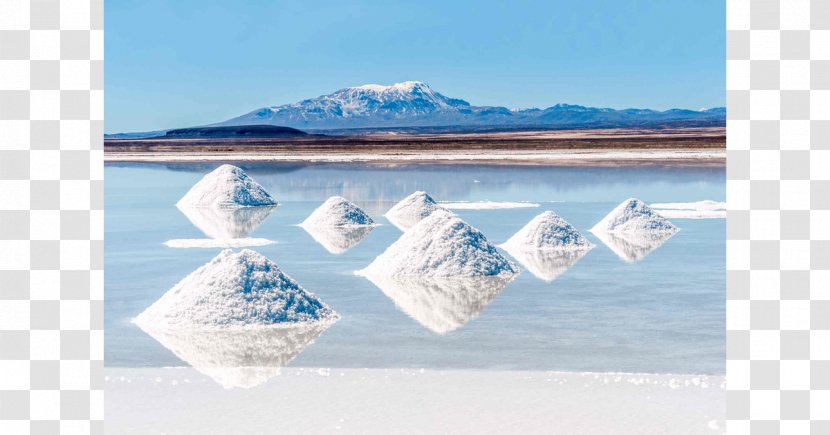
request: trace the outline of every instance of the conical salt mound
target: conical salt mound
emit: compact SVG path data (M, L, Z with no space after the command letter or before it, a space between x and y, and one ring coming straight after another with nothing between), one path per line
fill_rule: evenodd
M143 327L162 328L221 328L295 324L336 319L336 313L314 295L303 289L291 278L283 273L277 265L259 253L247 249L237 253L226 249L209 262L191 273L135 318L134 322Z
M436 210L446 210L436 203L432 197L425 192L421 191L416 191L393 206L385 215L388 220L400 229L405 230L416 224Z
M334 226L338 227L351 226L375 225L375 222L362 210L353 203L340 196L334 196L329 198L320 206L311 213L306 220L302 222L301 226L308 228L319 227L329 227Z
M240 207L277 205L277 201L268 194L263 187L251 178L241 169L232 165L224 164L206 175L189 190L176 204L180 207Z
M498 252L494 246L490 244L481 232L450 212L439 211L432 214L411 228L381 254L366 268L355 273L366 276L427 277L451 277L496 276L507 278L519 272L518 268Z
M651 233L668 233L672 234L679 230L677 227L652 209L647 204L637 199L631 198L624 201L613 210L590 230L595 233L601 232L630 233L640 232Z
M552 211L545 211L535 217L502 245L505 249L516 250L589 250L595 246L582 235L569 223Z

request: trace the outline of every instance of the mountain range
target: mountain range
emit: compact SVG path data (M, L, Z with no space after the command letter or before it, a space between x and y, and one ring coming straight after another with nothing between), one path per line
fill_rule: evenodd
M341 89L333 93L290 104L264 107L231 119L203 127L213 127L266 125L288 127L304 130L329 130L329 134L353 134L350 129L407 129L411 131L428 130L439 132L470 130L585 128L685 126L725 126L726 109L722 107L702 110L674 109L659 111L648 109L621 109L599 108L568 104L557 104L547 108L513 109L497 106L475 106L464 100L445 96L421 81L407 81L390 85L369 84ZM166 130L152 132L111 134L107 138L134 138L166 135Z
M464 126L590 127L625 127L673 123L691 123L697 125L723 125L725 121L725 107L702 110L672 109L664 111L645 109L622 109L598 108L567 104L559 104L543 109L536 108L515 110L497 106L474 106L464 100L445 96L420 81L408 81L387 86L370 84L342 89L330 94L290 104L260 108L249 113L214 125L221 126L262 124L315 130L357 128Z

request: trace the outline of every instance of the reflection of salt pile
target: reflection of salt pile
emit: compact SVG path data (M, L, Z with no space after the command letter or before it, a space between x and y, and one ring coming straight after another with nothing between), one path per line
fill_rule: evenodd
M405 230L416 224L436 210L443 210L444 208L437 204L426 192L420 191L416 191L393 206L385 215L388 220L400 229Z
M629 262L639 261L675 234L679 229L643 202L633 198L625 201L619 205L590 230L622 259Z
M204 330L182 329L158 329L147 325L141 328L182 360L226 388L250 388L261 384L280 373L280 368L290 362L319 336L333 322L317 322L308 324L298 324L282 326L235 329L218 329Z
M276 208L275 206L265 206L261 207L244 207L230 208L208 207L179 207L180 211L199 229L210 239L177 239L166 242L167 246L176 247L239 247L264 245L274 243L270 240L259 238L248 238L248 234L256 229Z
M437 278L373 276L366 277L393 301L397 307L425 327L439 334L444 334L464 325L479 314L511 280L498 277L441 277Z
M278 204L265 190L262 186L252 179L241 169L232 165L224 164L206 175L185 194L176 205L180 207L238 207L276 205Z
M329 227L311 227L303 226L303 229L316 241L328 251L333 254L342 254L357 244L376 227L372 226Z
M336 317L336 313L314 295L306 291L291 278L283 273L277 265L260 254L250 250L242 250L238 254L226 249L209 262L193 272L178 283L153 304L135 318L137 324L154 328L219 328L322 321Z
M511 277L519 271L515 265L500 254L493 245L489 243L482 233L468 224L452 213L444 211L436 211L406 232L383 253L376 258L368 267L355 273L363 275L387 276L448 277L499 276L505 278Z
M300 226L328 251L334 254L341 254L360 242L377 224L361 209L346 199L339 196L333 196L327 200L310 215Z
M569 223L552 211L547 211L536 216L526 225L501 246L524 266L534 275L545 281L550 282L563 273L595 246L583 236Z

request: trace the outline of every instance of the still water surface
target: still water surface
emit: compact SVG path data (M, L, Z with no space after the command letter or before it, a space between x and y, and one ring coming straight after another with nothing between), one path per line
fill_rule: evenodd
M276 262L287 273L337 311L342 318L309 344L292 350L300 352L290 364L297 367L341 367L511 369L618 372L724 374L725 223L723 219L673 220L682 230L652 252L624 259L587 230L623 199L634 196L648 202L724 201L725 172L723 168L641 167L593 167L585 168L477 165L240 164L282 204L270 214L252 219L261 222L248 236L273 240L277 243L252 248ZM354 275L402 234L382 216L389 207L415 190L424 190L440 201L532 201L541 207L491 210L455 210L462 218L482 231L492 243L501 243L543 210L555 210L598 246L550 282L544 270L526 270L501 289L485 289L456 305L444 304L443 317L452 317L450 324L429 315L427 305L402 297L396 300L365 278ZM105 316L106 364L111 367L150 367L187 365L179 357L129 321L176 283L217 254L220 248L175 249L162 244L171 239L204 239L207 235L173 205L190 187L217 164L110 164L106 166ZM330 195L342 195L360 206L382 225L362 236L353 247L335 255L297 224Z

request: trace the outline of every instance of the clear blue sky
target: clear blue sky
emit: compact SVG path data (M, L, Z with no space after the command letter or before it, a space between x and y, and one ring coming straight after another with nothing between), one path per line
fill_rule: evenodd
M106 3L105 62L106 131L110 133L183 127L221 121L264 106L288 103L329 93L344 87L369 83L388 84L408 80L420 80L447 96L464 99L475 105L499 105L513 108L546 107L560 102L604 107L697 108L725 106L725 2L721 0L589 0L504 2L490 1L306 1L119 0Z

